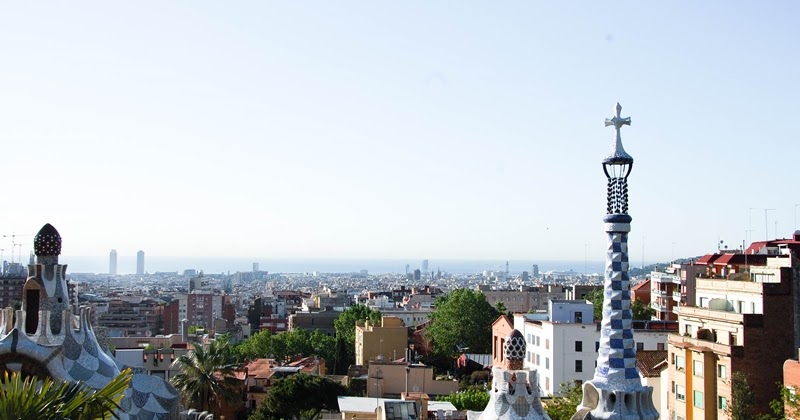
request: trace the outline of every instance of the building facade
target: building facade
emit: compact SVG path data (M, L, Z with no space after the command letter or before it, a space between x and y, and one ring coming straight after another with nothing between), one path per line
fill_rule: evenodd
M374 325L368 320L364 323L358 322L356 326L355 346L356 364L364 366L368 365L371 361L376 360L382 361L389 360L395 360L399 358L405 357L408 346L408 337L409 333L408 329L399 318L388 316L383 316L381 320L381 325Z
M668 350L670 391L668 403L670 414L682 419L728 419L726 410L731 400L731 381L735 373L741 372L747 375L748 386L755 390L754 408L756 413L770 412L769 402L779 398L776 383L783 380L783 363L796 355L797 322L796 321L798 263L794 252L787 248L785 252L777 252L765 259L749 258L747 265L736 263L744 261L744 255L730 259L722 266L713 264L725 255L699 260L711 266L696 280L696 300L678 308L679 333L670 334Z

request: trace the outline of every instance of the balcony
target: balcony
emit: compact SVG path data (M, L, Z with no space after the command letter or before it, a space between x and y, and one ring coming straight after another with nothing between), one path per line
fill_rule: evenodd
M652 302L651 304L651 308L652 308L658 312L665 313L669 312L669 309L667 305L661 304L656 302Z
M759 327L763 326L763 314L745 314L734 312L724 311L692 306L679 306L677 314L684 317L689 317L706 319L754 327Z
M668 334L668 344L680 347L688 347L694 350L709 350L713 353L728 356L735 356L740 357L744 356L744 346L731 346L697 338L682 336L676 333Z

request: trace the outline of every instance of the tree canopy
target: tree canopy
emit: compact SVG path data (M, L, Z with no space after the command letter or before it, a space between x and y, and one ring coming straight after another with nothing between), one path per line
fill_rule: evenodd
M639 299L635 299L631 303L632 316L634 320L650 320L655 314L655 310L651 307ZM603 288L594 289L586 294L585 299L593 303L594 315L595 320L599 320L602 319L602 314L604 295L604 291Z
M317 419L322 410L338 410L337 396L348 395L348 389L339 383L324 377L299 373L275 381L269 391L262 407L259 407L259 411L266 411L273 417L277 418L311 420Z
M492 324L500 314L496 308L490 305L483 294L478 291L467 289L457 289L444 296L437 298L434 311L430 314L430 324L426 330L426 336L432 340L434 353L451 356L457 353L457 348L468 347L471 353L491 353Z
M258 358L273 358L277 361L283 363L295 357L305 357L315 355L331 362L335 356L335 339L326 335L317 329L313 333L300 329L293 330L273 335L268 331L260 331L234 347L234 352L241 358L253 359Z

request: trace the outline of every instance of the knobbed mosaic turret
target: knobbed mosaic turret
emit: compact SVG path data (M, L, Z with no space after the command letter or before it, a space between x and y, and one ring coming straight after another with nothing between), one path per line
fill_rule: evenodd
M71 382L80 381L92 388L99 389L109 383L125 367L120 365L100 346L91 325L91 308L81 306L76 317L70 304L66 279L66 266L58 263L62 242L60 234L51 224L45 224L34 238L34 251L37 263L28 266L29 276L23 287L22 309L15 312L10 308L0 309L0 375L3 371L16 372L24 377L33 376ZM116 415L122 419L167 419L177 417L179 396L175 389L162 379L144 374L134 374L121 405L123 409Z
M607 247L601 332L596 369L593 379L583 384L583 400L572 420L598 419L615 420L654 420L659 417L652 400L653 387L642 386L636 364L636 347L633 335L628 253L628 235L632 219L628 214L628 199L627 180L633 165L633 158L623 149L620 132L621 127L631 123L631 119L620 117L622 107L617 102L614 117L605 121L606 126L615 126L615 141L611 153L603 161L603 169L608 181L607 213L604 220L608 240Z
M520 331L515 329L506 337L503 347L503 367L496 367L492 369L493 376L489 402L483 412L468 412L468 420L551 420L542 407L538 386L537 372L523 367L524 360L526 353L526 343Z

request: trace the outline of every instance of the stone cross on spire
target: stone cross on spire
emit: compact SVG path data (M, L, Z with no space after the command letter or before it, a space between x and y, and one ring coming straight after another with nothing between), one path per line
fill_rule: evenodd
M620 136L620 128L624 125L631 125L631 118L629 117L621 118L621 111L622 107L618 102L615 108L616 112L614 117L610 119L607 118L605 121L605 126L615 125L617 138L621 137Z

